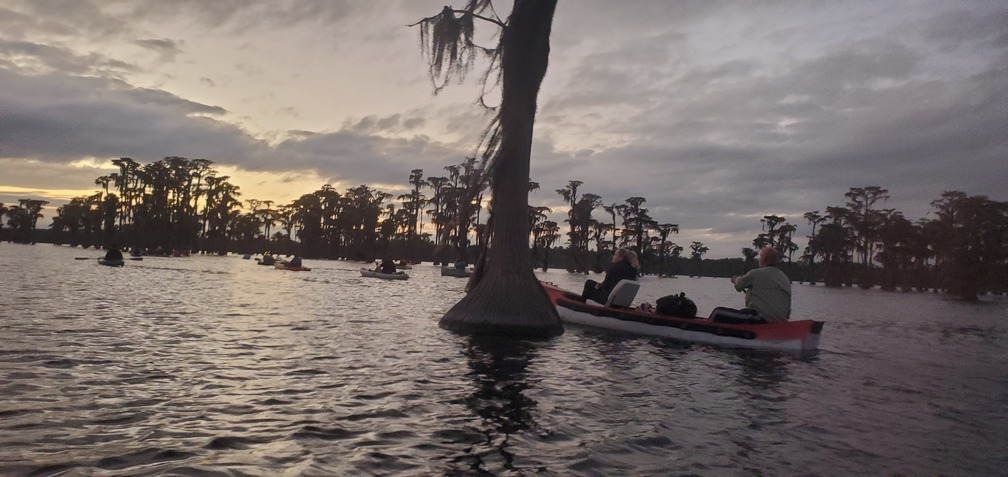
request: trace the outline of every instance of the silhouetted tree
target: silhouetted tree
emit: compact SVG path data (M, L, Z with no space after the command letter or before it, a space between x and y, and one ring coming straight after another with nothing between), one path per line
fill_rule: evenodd
M862 272L858 274L858 285L864 288L870 288L875 282L872 274L874 251L878 238L878 229L882 219L882 213L873 206L879 201L885 202L889 197L888 190L877 186L868 186L866 187L853 187L846 193L848 214L846 218L850 233L855 245L856 256L862 267Z
M667 241L669 234L679 234L679 228L678 224L663 223L656 226L660 241L659 242L659 276L664 276L665 255L672 249L667 247L670 243L674 246L675 244Z
M845 268L850 258L850 252L852 241L849 231L844 225L844 220L846 216L846 209L838 207L828 207L824 217L825 223L820 226L818 234L809 243L810 254L814 257L822 257L825 268L824 279L825 286L836 287L841 285L844 281L846 272Z
M912 267L913 259L912 251L920 232L914 224L905 218L902 213L893 209L883 209L881 213L881 220L877 234L879 240L878 249L874 259L882 265L881 289L889 291L895 290L904 279L903 273Z
M691 252L691 259L695 262L696 270L696 276L701 276L701 272L702 258L705 253L709 250L703 243L698 241L693 241L690 246Z
M431 78L437 90L453 78L462 78L477 47L472 42L474 18L483 18L502 29L497 49L478 49L488 54L492 65L499 65L501 84L501 104L494 123L488 129L486 158L489 162L486 170L492 187L493 207L489 222L491 241L469 282L468 293L439 321L442 327L460 332L536 336L559 335L563 330L556 312L532 271L528 243L530 233L527 214L530 159L537 95L548 64L550 33L556 0L516 0L507 22L478 16L490 5L490 1L472 1L460 12L446 6L439 15L421 20L421 39L429 54Z
M1008 255L1008 203L989 200L986 196L973 196L957 191L948 191L943 193L941 198L932 202L938 216L933 227L937 267L946 282L949 291L966 300L976 300L980 289L980 285L999 264L1003 266Z
M624 245L632 248L637 254L642 256L644 253L644 247L647 240L647 231L652 227L655 222L650 216L647 209L641 206L647 201L642 197L631 197L625 200L626 204L623 210L624 224Z
M8 219L7 223L11 228L14 235L14 240L23 243L32 243L38 219L44 217L41 212L49 202L44 200L34 199L19 199L19 205L13 205L7 208L6 213Z
M617 223L616 218L617 214L621 214L621 210L626 207L625 204L614 203L609 205L603 205L603 210L610 214L611 219L612 241L613 247L615 248L617 243L619 243L617 237Z
M550 251L553 246L560 238L560 231L559 224L554 221L546 221L543 226L544 230L540 239L543 246L544 254L542 271L547 271L549 267L549 259Z
M827 218L820 214L818 210L816 211L806 212L803 216L812 227L811 233L808 237L809 240L806 246L803 258L808 265L808 279L809 283L814 285L816 280L815 275L815 255L811 253L810 243L816 239L816 233L818 226Z
M592 267L588 266L589 243L592 239L593 228L597 222L592 217L593 212L602 202L598 195L590 193L585 193L576 202L570 212L568 221L572 224L570 237L571 241L570 253L575 256L575 272L588 273Z
M570 180L566 186L555 191L564 199L568 206L568 217L569 231L567 235L569 240L570 258L571 261L568 267L568 271L577 272L581 272L584 268L581 262L582 254L577 252L581 250L577 230L577 221L574 216L577 204L580 199L578 195L578 189L584 182L577 180Z

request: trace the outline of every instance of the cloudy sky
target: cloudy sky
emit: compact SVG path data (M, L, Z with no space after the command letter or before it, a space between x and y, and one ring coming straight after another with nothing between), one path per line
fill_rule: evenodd
M677 243L705 242L711 258L735 256L760 232L760 217L777 213L809 234L802 213L842 204L848 188L875 185L889 189L889 203L913 221L929 214L930 202L949 189L1008 201L1008 4L1002 1L843 2L591 1L560 0L553 26L550 66L540 94L531 178L542 186L530 202L564 212L556 190L575 180L610 204L640 195L655 220L681 225ZM340 191L363 183L394 194L403 193L411 169L422 168L427 176L445 175L443 167L471 156L487 117L475 104L479 71L434 97L415 28L405 26L438 11L448 0L317 0L0 0L0 203L15 204L22 198L50 200L47 218L70 197L93 193L95 177L110 173L112 158L130 157L144 164L169 156L209 159L250 198L286 203L329 182ZM500 0L498 13L505 17L511 2Z

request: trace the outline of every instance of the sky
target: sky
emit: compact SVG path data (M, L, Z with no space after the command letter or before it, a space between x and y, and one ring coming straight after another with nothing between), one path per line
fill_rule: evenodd
M811 232L802 214L842 205L850 187L881 186L892 196L882 207L898 209L911 221L932 216L930 203L951 189L1008 201L1008 3L1001 1L618 1L559 1L553 24L549 68L539 95L530 179L541 184L529 203L553 208L552 218L562 224L566 209L556 191L576 179L608 205L638 196L657 222L679 224L678 245L699 241L709 248L706 258L738 257L761 230L760 218L775 213L798 227L798 244ZM435 96L414 24L452 0L213 0L0 0L0 202L10 205L25 198L51 201L43 214L50 219L69 198L96 192L95 178L115 171L110 160L125 156L145 164L170 156L207 159L249 198L285 204L328 183L340 191L363 184L397 195L407 190L410 170L423 168L425 176L446 176L443 168L475 155L479 136L490 117L477 104L481 67ZM489 47L496 41L492 24L476 22L478 42ZM497 13L505 19L512 2L497 1Z

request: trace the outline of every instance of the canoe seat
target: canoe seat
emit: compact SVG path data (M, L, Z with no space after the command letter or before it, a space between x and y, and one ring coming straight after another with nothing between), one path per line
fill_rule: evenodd
M609 295L605 305L610 307L625 308L630 307L640 287L639 282L627 279L623 279L617 283Z

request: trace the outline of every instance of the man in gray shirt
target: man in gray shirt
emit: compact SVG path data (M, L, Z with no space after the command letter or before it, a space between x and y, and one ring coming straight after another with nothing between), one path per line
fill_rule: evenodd
M747 309L755 310L764 319L768 322L784 322L789 320L791 312L791 281L781 270L776 267L779 257L778 252L772 246L761 249L759 256L759 268L754 269L742 276L737 276L730 278L737 291L745 291L745 303Z

